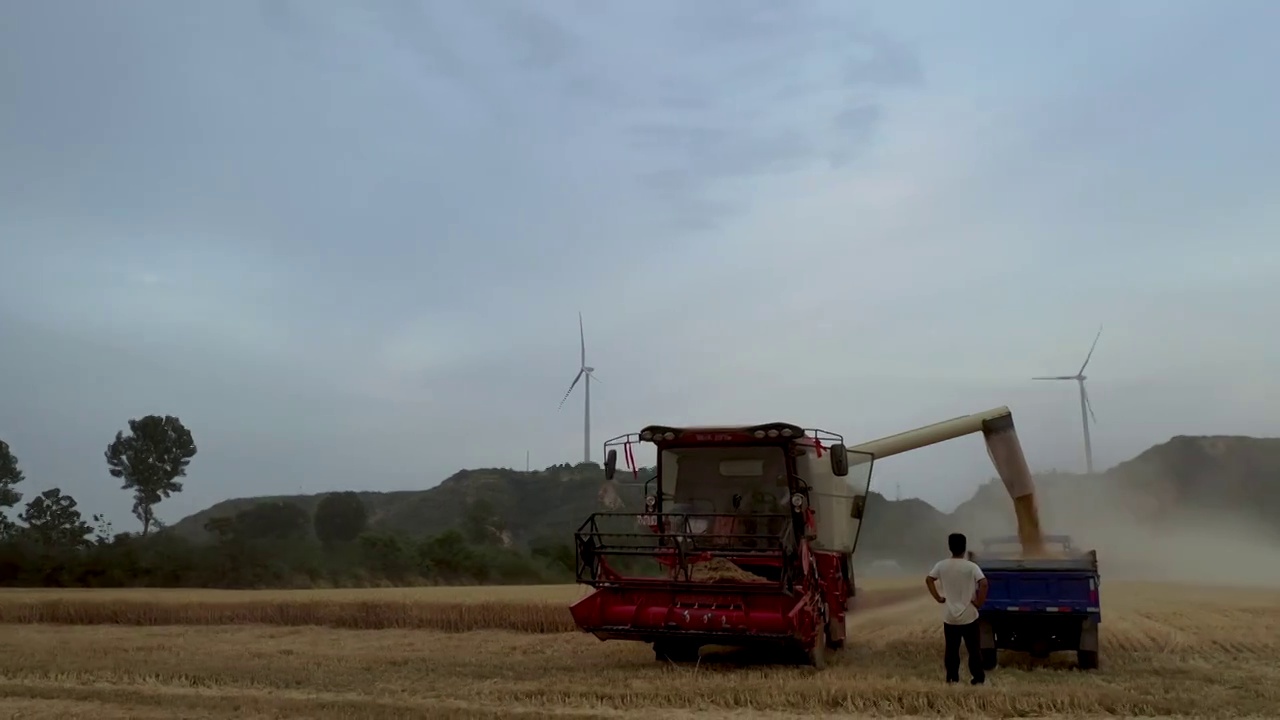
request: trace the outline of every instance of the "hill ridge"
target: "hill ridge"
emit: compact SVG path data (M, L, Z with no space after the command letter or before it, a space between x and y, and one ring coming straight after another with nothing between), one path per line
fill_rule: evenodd
M1089 533L1100 507L1118 515L1111 522L1157 526L1207 512L1232 514L1280 533L1280 439L1222 435L1204 436L1177 435L1095 475L1051 471L1036 475L1037 491L1046 529ZM465 510L479 504L512 543L525 548L537 540L552 538L566 543L573 530L594 511L640 509L642 501L639 483L605 480L597 463L565 463L527 471L501 467L461 469L434 486L420 490L355 491L367 505L371 530L423 537L460 527ZM1013 532L1011 505L1000 481L992 479L977 488L973 496L946 514L922 498L891 500L875 490L870 493L858 549L861 560L892 559L913 566L937 555L938 538L958 529L979 537ZM169 530L197 540L209 539L204 522L213 517L232 514L261 502L294 502L310 514L326 493L230 498L175 522ZM640 477L651 477L653 468L642 468Z

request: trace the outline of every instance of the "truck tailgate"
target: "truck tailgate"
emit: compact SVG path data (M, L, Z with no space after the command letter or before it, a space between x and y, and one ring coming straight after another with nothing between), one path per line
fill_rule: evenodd
M985 573L988 579L989 591L983 609L1002 611L1029 612L1099 613L1097 575L1087 572L1057 571L1004 571L992 570Z

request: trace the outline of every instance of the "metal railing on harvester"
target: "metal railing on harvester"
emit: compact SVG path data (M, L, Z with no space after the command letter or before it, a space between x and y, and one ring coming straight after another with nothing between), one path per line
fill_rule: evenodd
M773 592L782 584L795 553L791 516L783 514L663 513L594 513L575 532L577 582L597 586L652 585L656 583L693 584L695 566L719 557L744 567L758 566L777 569L761 582L736 583L739 587L749 585Z

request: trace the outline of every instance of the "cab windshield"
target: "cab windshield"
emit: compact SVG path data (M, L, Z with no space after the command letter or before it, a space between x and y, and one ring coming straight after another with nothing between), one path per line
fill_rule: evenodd
M660 478L667 512L726 514L770 514L787 512L790 494L785 453L782 448L774 446L740 446L736 447L706 447L670 449L662 451L660 458Z

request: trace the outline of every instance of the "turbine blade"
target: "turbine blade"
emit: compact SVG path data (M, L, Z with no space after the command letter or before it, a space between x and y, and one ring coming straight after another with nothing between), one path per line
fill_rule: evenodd
M579 312L580 333L581 361L581 366L586 367L585 356L585 336L583 328L583 324L582 313Z
M1088 393L1083 382L1081 384L1081 391L1085 401L1085 405L1091 418L1092 418L1094 424L1097 424L1096 416L1094 413Z
M590 379L591 381L599 383L600 381L596 375L592 372L588 372L587 375Z
M562 408L574 388L582 377L585 371L580 369L562 399L558 409Z
M1036 377L1030 378L1033 380L1073 380L1077 378L1074 376L1053 376L1051 377Z
M1082 375L1095 349L1102 330L1101 324L1084 362L1081 367L1079 372L1076 374Z

